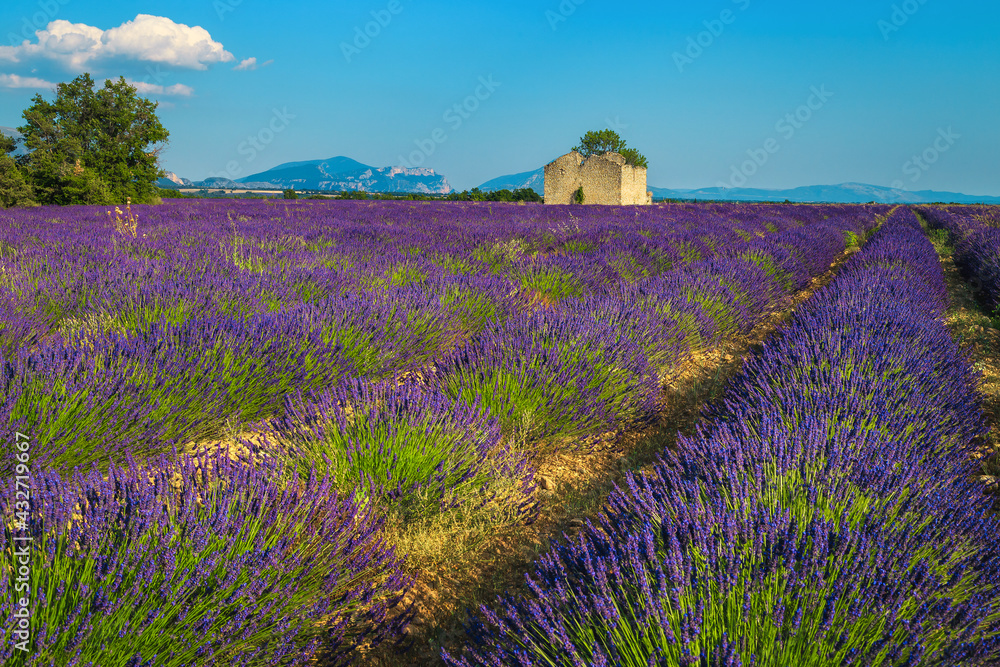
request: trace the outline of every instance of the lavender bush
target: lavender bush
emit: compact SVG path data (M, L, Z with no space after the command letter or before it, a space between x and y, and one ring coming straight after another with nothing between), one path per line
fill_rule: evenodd
M10 633L14 626L14 562L6 558L0 567L0 584L8 593L0 607L4 635L0 657L6 665L279 665L305 665L320 649L341 665L355 645L395 637L407 619L405 613L390 621L388 613L411 583L398 558L378 537L379 519L335 491L329 479L312 478L302 485L278 486L270 473L225 459L155 460L145 467L134 463L62 477L50 471L33 476L33 497L24 529L5 521L4 542L11 545L14 534L30 536L30 593L34 638L28 653L16 650ZM15 516L12 496L6 492L0 501L4 517Z
M435 380L450 397L470 401L481 400L500 421L507 436L514 436L527 443L553 437L566 438L609 428L618 423L642 418L651 411L657 394L656 379L641 347L633 340L622 336L608 324L585 317L544 310L504 324L493 323L475 340L442 362L436 372Z
M262 446L294 460L305 479L314 470L327 471L337 488L363 502L372 499L406 517L422 517L464 503L485 501L495 489L515 486L520 490L519 507L526 510L533 487L531 471L523 455L514 454L500 438L500 426L479 403L453 399L433 388L424 387L412 381L369 383L356 378L315 396L293 399L284 417L269 424L274 440Z
M227 420L254 421L274 415L291 389L308 389L335 382L353 369L339 349L311 333L301 320L285 315L260 315L245 321L228 319L192 320L180 325L154 325L149 332L126 338L114 334L85 345L57 342L6 362L3 378L3 434L32 433L44 449L35 452L38 465L65 469L94 462L105 464L114 453L141 456L169 451L173 444L219 435Z

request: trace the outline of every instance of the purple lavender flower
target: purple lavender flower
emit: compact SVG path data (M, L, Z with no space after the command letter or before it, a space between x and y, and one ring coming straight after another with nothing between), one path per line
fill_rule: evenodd
M302 484L279 486L273 474L222 458L186 459L176 462L161 458L140 466L132 460L103 474L97 468L63 477L49 471L36 474L32 480L34 494L27 532L30 537L31 601L36 633L31 651L22 654L5 635L0 655L5 664L38 665L64 661L67 654L95 664L305 664L320 650L342 665L355 645L397 637L409 616L391 612L413 580L403 573L401 559L379 538L380 520L334 490L329 480L313 476ZM0 607L5 629L13 628L14 601L7 596ZM9 517L14 498L7 492L0 499L0 512ZM12 572L0 567L0 586L12 591ZM12 544L11 526L5 524L4 539Z

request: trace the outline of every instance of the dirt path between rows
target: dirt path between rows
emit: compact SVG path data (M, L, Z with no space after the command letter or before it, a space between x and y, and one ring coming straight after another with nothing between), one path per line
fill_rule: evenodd
M675 445L680 434L693 434L704 405L722 395L728 380L741 369L744 356L759 349L761 343L776 332L801 303L833 279L842 264L856 251L856 247L842 254L825 274L813 280L809 287L787 298L746 336L726 341L720 348L696 356L667 387L662 398L662 409L653 427L597 439L583 452L552 455L538 464L540 515L530 526L522 522L493 531L472 550L416 568L417 582L404 601L415 606L416 614L409 631L410 650L401 654L385 646L363 654L358 663L367 667L422 666L441 666L440 650L460 651L465 639L463 624L468 611L503 594L515 595L526 590L525 574L531 571L533 562L556 542L574 537L587 519L597 516L609 494L627 472L639 470L655 462L659 453Z

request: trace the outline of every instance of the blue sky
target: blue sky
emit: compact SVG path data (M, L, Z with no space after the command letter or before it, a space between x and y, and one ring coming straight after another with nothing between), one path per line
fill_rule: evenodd
M263 0L188 0L95 3L83 0L6 0L0 7L0 125L17 126L33 95L87 70L100 79L123 75L160 103L161 119L172 134L162 166L194 180L214 175L247 176L285 162L345 155L374 166L398 165L432 167L461 190L500 175L532 170L570 149L586 130L612 127L650 159L649 185L687 189L719 185L774 188L853 181L1000 196L1000 5L966 0L844 0L834 3L739 0L703 2L613 2L609 0L510 0L500 3L463 3L451 0L277 3Z

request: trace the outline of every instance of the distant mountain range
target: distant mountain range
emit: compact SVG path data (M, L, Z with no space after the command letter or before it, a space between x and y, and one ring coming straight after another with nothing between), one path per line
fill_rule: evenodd
M1000 197L979 196L929 190L913 191L859 183L846 183L838 185L807 186L783 190L775 190L744 188L707 188L692 190L676 190L650 187L655 199L680 199L777 202L789 201L799 203L819 202L830 203L860 203L873 202L891 204L922 204L940 202L962 204L1000 204Z
M789 201L799 203L817 202L836 203L862 203L873 202L895 204L918 204L940 202L967 204L975 203L990 204L1000 204L1000 197L980 196L927 190L913 191L856 183L845 183L839 185L809 186L780 190L737 188L668 189L653 187L648 188L657 200L668 199L745 201L780 202ZM544 196L544 167L536 170L492 179L479 187L484 191L493 191L503 189L514 189L529 187Z
M506 189L513 191L519 189L530 188L540 195L544 195L544 167L533 171L496 178L481 185L480 189L485 192L491 192L499 190Z
M240 189L287 189L333 191L357 191L432 194L447 194L453 191L446 178L427 168L373 167L343 156L327 159L285 163L268 170L236 180L215 177L195 182L171 174L159 181L160 187L177 188L186 187Z

